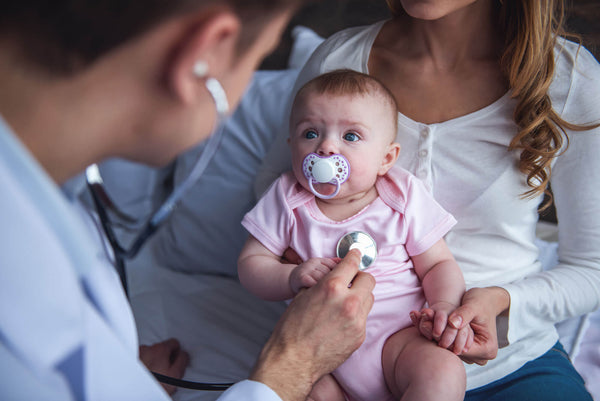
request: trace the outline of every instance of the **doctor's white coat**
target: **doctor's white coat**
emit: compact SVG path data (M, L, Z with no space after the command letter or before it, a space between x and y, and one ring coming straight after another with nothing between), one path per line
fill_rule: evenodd
M167 400L171 399L139 360L135 321L119 280L102 247L101 235L80 203L65 196L0 117L0 400ZM222 396L219 400L280 400L274 392L260 382L244 381L236 385Z

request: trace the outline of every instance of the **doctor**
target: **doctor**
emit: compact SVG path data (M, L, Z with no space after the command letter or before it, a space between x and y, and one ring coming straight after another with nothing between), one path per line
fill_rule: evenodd
M0 4L0 400L169 400L168 396L140 361L134 319L117 276L100 247L99 234L77 202L59 190L60 185L92 164L114 156L156 165L167 163L177 154L208 136L216 123L215 105L204 83L211 76L222 84L231 105L235 106L259 61L275 46L299 0L181 0L161 1L89 0L69 1L13 0ZM358 272L358 255L352 252L319 285L301 293L289 307L262 352L249 380L237 384L220 397L224 400L303 400L315 381L341 363L363 341L366 316L372 304L373 278ZM188 359L173 340L143 349L142 359L152 370L181 377Z

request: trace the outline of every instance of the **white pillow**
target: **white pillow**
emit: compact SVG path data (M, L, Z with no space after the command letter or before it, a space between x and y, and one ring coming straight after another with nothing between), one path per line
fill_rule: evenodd
M300 25L293 27L291 34L293 40L293 44L288 61L288 68L293 69L301 69L308 60L313 52L325 39L309 28Z

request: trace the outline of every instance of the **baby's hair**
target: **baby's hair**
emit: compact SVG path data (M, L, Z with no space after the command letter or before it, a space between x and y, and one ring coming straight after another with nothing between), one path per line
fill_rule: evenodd
M395 98L388 88L377 79L373 77L363 73L348 69L338 69L320 75L309 81L300 88L296 95L294 102L294 107L300 97L309 92L320 94L340 95L342 96L347 95L351 96L356 95L379 95L389 105L393 119L394 127L397 126L398 113L397 112L398 108ZM396 129L393 133L395 139Z

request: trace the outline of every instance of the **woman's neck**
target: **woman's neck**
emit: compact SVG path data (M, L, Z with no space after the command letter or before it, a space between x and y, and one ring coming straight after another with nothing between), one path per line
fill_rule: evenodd
M497 42L499 37L496 12L494 4L489 0L481 0L436 20L426 20L414 18L407 15L399 16L402 22L388 25L392 28L387 34L387 47L400 51L410 58L428 60L437 68L443 70L452 69L464 62L469 62L474 59L481 59L498 58L502 44Z
M509 86L502 70L500 61L504 46L503 39L498 20L496 5L489 0L481 0L435 20L416 19L408 15L402 15L385 23L371 48L368 64L370 74L381 80L395 96L399 112L412 120L427 124L441 123L479 110L493 103L505 94Z

